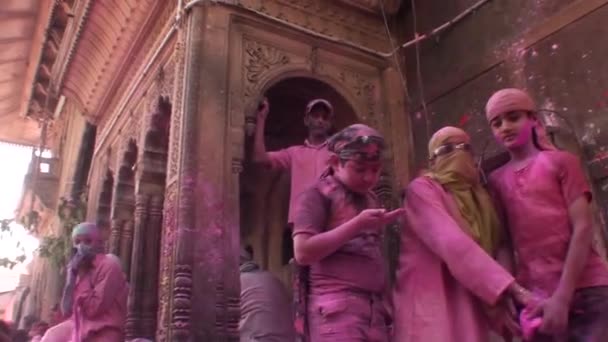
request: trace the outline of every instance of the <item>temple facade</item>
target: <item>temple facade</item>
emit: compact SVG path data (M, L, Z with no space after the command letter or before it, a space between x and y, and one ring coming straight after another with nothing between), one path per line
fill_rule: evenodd
M241 243L254 247L256 260L288 283L289 237L284 237L290 176L259 169L249 161L257 104L265 95L272 103L265 140L271 150L302 142L307 134L302 121L306 102L319 96L332 102L336 110L336 129L360 121L380 129L390 142L385 174L377 191L387 206L395 206L397 180L408 180L409 130L405 107L404 79L395 63L382 12L389 18L400 10L400 1L251 0L235 1L164 1L144 0L49 2L47 33L41 38L45 50L34 73L34 89L25 113L43 129L44 147L53 152L53 184L43 185L46 174L35 168L35 183L27 182L25 198L35 198L37 207L23 203L20 211L41 213L36 228L40 237L65 237L79 216L98 223L106 232L108 252L119 256L130 283L127 338L146 337L161 341L211 341L238 340L239 298L238 258ZM46 315L59 298L62 284L61 264L38 257L26 311ZM52 201L44 203L44 187L53 191Z
M490 169L504 161L505 154L493 141L484 113L484 103L493 91L508 86L528 89L547 113L542 119L556 144L582 156L597 201L598 245L603 245L608 202L607 131L608 81L603 55L608 0L559 0L542 2L456 1L419 1L415 10L408 0L6 0L0 12L5 27L0 58L0 140L37 147L18 214L42 241L19 312L46 318L60 297L70 247L68 237L75 221L96 221L105 231L108 252L119 256L130 283L126 337L148 337L158 341L238 341L239 295L238 255L241 245L252 246L256 262L289 283L290 237L285 235L290 175L261 169L251 162L252 139L256 123L255 110L263 96L271 103L265 138L269 151L301 143L307 135L302 121L305 103L314 98L325 98L334 104L337 129L358 121L373 126L383 133L389 142L384 174L376 191L386 207L398 206L398 191L426 164L429 133L446 125L460 126L471 133L477 154L485 157L484 166ZM440 27L440 33L414 47L411 40ZM387 244L387 262L396 244L390 237ZM396 48L408 40L407 49Z

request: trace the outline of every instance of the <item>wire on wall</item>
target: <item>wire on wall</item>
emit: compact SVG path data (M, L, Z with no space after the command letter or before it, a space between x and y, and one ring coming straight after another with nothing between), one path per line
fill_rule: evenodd
M384 5L384 0L380 0L380 7L383 19L386 32L388 38L393 52L392 55L395 64L398 71L403 88L406 94L406 98L410 101L409 93L407 87L407 83L404 74L402 70L400 57L398 52L399 48L395 46L395 42L391 33Z
M421 39L418 39L417 22L417 14L415 0L411 0L411 4L413 27L413 31L415 36L414 43L415 47L416 69L416 74L418 86L419 94L419 101L422 106L425 121L426 141L430 140L430 117L428 111L424 90L424 86L422 77L421 64L420 49L420 45Z

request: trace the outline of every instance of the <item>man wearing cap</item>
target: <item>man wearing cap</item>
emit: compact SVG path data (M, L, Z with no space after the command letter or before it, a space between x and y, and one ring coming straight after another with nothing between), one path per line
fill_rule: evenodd
M332 127L334 114L332 105L327 100L317 99L310 101L306 107L304 119L304 123L308 130L308 137L302 145L291 146L277 151L267 152L264 140L265 123L269 110L268 100L264 99L257 113L257 123L254 144L253 161L277 170L291 171L291 184L290 203L288 219L289 224L293 222L294 213L293 204L296 197L304 190L313 184L320 176L327 167L327 163L329 156L326 141Z

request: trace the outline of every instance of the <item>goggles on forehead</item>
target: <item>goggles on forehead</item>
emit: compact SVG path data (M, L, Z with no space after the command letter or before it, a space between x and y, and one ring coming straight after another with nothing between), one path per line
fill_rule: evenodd
M342 160L352 160L362 162L376 162L380 161L381 157L380 150L372 153L368 153L354 150L342 150L337 153L338 157Z
M430 158L432 160L440 156L442 156L447 155L457 150L460 150L468 152L472 152L472 148L471 144L467 143L460 143L456 144L452 143L448 143L440 146L434 150Z
M376 136L359 136L351 141L340 147L336 153L341 160L354 160L364 162L376 162L381 159L382 151L385 147L385 143L383 138ZM377 150L370 152L361 151L365 147L372 144L378 146Z
M369 145L373 144L378 146L379 150L384 149L385 145L384 139L378 136L372 135L365 135L363 136L358 136L354 139L341 147L340 150L351 149L356 149L363 148Z

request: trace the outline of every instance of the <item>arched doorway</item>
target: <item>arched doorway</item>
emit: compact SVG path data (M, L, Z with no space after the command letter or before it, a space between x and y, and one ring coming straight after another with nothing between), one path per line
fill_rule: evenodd
M250 246L259 265L275 274L287 284L290 280L288 263L293 254L290 232L286 228L289 203L290 176L287 172L273 171L251 163L253 140L250 136L246 141L246 157L240 181L240 203L241 243L245 246ZM303 143L307 136L307 130L303 122L305 107L310 100L317 98L323 98L331 102L335 111L335 131L358 121L355 111L346 98L330 85L320 80L304 77L291 77L272 84L264 94L270 102L270 112L266 123L265 138L267 150L272 151Z

